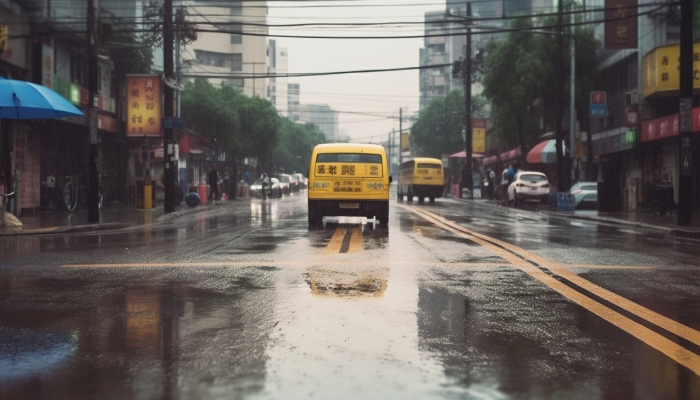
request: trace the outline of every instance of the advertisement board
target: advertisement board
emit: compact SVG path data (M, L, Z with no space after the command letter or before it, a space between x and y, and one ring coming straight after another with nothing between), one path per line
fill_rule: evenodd
M638 44L638 33L637 0L605 0L605 49L626 49L637 48Z
M127 136L161 136L162 103L161 96L161 75L131 75L127 77L127 100L126 104L127 114Z
M657 94L662 94L671 95L678 93L680 86L680 45L671 45L667 46L658 47L643 57L642 67L643 81L643 98ZM693 72L694 76L693 85L695 89L700 88L700 43L694 43L693 50Z

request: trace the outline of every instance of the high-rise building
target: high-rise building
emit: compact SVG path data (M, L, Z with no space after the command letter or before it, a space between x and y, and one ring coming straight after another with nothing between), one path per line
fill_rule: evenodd
M300 114L299 122L306 123L312 123L318 127L326 136L326 139L330 141L338 141L338 115L336 111L326 104L303 104L299 106Z
M265 36L268 32L266 2L257 2L253 5L242 0L225 1L221 0L191 0L181 2L187 11L187 21L207 30L221 30L230 33L214 32L199 32L196 40L184 46L181 53L183 77L190 79L201 77L207 78L212 84L226 83L241 88L246 95L265 97L267 90L267 46ZM252 32L257 35L245 35Z
M299 109L300 103L300 83L288 83L288 115L289 119L293 121L298 122L300 118L300 113Z
M288 86L288 78L283 76L277 77L273 75L286 75L288 72L288 51L286 47L281 47L276 40L269 40L269 55L268 72L271 77L269 80L268 97L271 102L276 108L279 114L283 116L289 115L287 94Z

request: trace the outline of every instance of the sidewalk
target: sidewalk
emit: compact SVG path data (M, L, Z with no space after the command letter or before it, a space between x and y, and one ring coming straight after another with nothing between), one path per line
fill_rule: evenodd
M517 208L517 210L527 211L540 213L574 219L605 222L665 231L671 235L682 237L696 238L700 238L700 213L697 212L693 213L692 223L685 226L679 226L677 223L677 217L676 213L666 215L662 216L646 211L600 212L596 210L578 210L574 212L561 212L551 211L548 205L537 203L530 203L534 206L525 208ZM490 205L496 207L503 207L502 203L496 200L480 199L471 200L463 199L454 199L460 201L474 201Z
M190 209L183 201L173 213L165 214L162 203L152 210L144 211L137 210L134 206L116 205L111 205L100 210L100 222L91 224L88 219L88 209L80 208L71 213L61 209L24 211L19 219L23 226L15 228L11 227L0 227L0 236L32 235L37 234L83 232L113 229L121 229L134 226L139 226L164 221L184 215L202 212L225 203L224 201L209 202ZM248 199L238 198L232 201L243 201Z

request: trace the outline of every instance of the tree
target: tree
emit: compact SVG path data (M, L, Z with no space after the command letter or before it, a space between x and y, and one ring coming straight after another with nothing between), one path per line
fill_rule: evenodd
M448 93L446 97L433 99L419 114L418 120L412 126L410 131L412 154L425 157L440 158L442 154L451 154L465 149L465 141L463 133L464 127L464 92L460 90L455 90ZM472 97L472 113L478 113L483 112L486 106L485 98L477 95Z
M557 23L556 18L518 19L511 24L511 28L524 30L512 32L503 40L489 42L486 49L486 65L483 79L484 95L492 105L491 115L492 133L495 139L507 146L519 145L524 156L530 146L534 144L543 132L542 128L553 132L557 122L556 106L555 102L557 91L563 91L567 97L569 84L564 88L552 84L552 78L556 72L556 60L559 55L557 51L555 30L550 34L530 32L524 29L538 26L542 32ZM588 92L594 88L597 81L597 74L595 65L596 53L600 46L589 27L577 27L574 33L576 52L576 108L582 111L586 109ZM570 60L568 56L563 61L561 69L565 71L569 70ZM569 48L568 41L572 40L567 36L565 48Z
M308 123L303 125L284 118L280 130L280 139L277 147L274 152L274 158L278 167L277 169L286 173L298 172L307 174L311 153L315 145L326 142L325 134L320 131L314 124Z

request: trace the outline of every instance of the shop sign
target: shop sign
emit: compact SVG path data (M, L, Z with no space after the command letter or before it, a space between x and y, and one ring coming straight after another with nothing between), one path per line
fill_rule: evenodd
M605 49L622 49L637 48L638 44L638 35L637 0L605 0Z
M115 117L101 114L98 114L98 129L114 133L117 133L117 121Z
M485 141L486 133L486 119L472 119L472 151L479 153L485 153L486 149L486 139Z
M80 105L81 99L81 97L80 86L74 84L70 84L70 96L69 100L74 104L76 105Z
M6 52L8 49L9 31L8 26L4 24L0 24L0 52Z
M636 130L628 130L614 135L593 141L593 148L594 154L606 154L619 152L629 150L634 148L636 141Z
M407 132L401 132L400 137L401 152L406 152L410 150L410 140L409 133Z
M625 126L633 128L633 127L637 127L638 123L638 112L635 108L631 107L628 107L625 112Z
M643 95L645 98L658 93L667 92L671 94L678 91L680 86L680 45L667 46L659 47L643 57L642 74L643 72ZM695 89L700 88L700 43L695 43L693 49L693 86Z
M641 141L643 142L667 138L679 135L680 127L679 114L674 114L668 116L647 121L642 123ZM700 131L700 106L692 109L692 131L695 132Z
M42 60L41 67L42 71L41 84L46 87L53 89L54 87L54 49L46 45L42 45Z
M162 80L161 75L131 75L127 77L127 101L126 105L127 113L127 135L132 136L161 136L161 84Z

